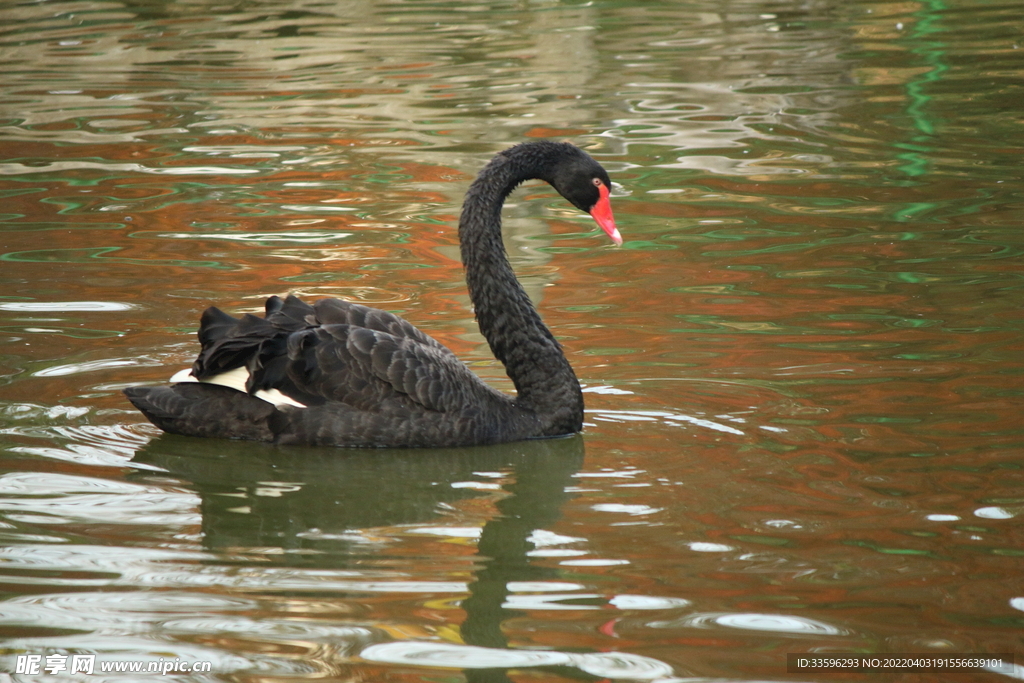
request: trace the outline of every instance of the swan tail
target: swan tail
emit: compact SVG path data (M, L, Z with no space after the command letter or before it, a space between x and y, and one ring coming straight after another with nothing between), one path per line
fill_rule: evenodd
M273 441L275 437L270 425L276 412L275 405L228 387L212 384L190 382L160 387L145 386L129 387L123 390L129 401L155 425L166 432L188 436L221 437L228 435L232 438L261 441Z

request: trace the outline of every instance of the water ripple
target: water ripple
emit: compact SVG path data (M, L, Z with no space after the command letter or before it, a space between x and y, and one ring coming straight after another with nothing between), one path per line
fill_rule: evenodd
M551 651L504 649L415 641L399 641L389 643L370 645L359 654L365 660L384 663L460 669L517 668L559 666L571 666L591 675L613 679L653 680L673 674L673 668L657 659L621 652L580 654Z
M96 170L108 173L116 172L167 175L208 175L212 176L235 175L246 175L260 173L261 169L208 166L182 166L158 168L135 163L105 163L80 160L65 160L36 165L30 165L12 162L0 163L0 176L18 176L34 174L65 172L75 170Z
M113 368L138 366L146 364L135 358L124 358L120 359L114 358L53 366L31 373L36 377L54 377L91 372Z
M816 620L789 615L754 613L698 613L677 620L652 622L648 625L654 628L698 628L703 629L720 627L751 631L763 631L781 634L800 636L833 636L850 635L850 631Z
M284 233L268 231L256 233L204 233L200 232L178 233L161 233L156 236L166 239L201 239L222 240L257 243L257 244L282 242L316 244L334 244L344 239L353 236L351 232L308 231L302 232L297 231Z
M122 425L59 425L50 427L27 425L0 429L0 434L45 440L44 445L20 445L8 447L9 452L21 453L70 462L80 465L108 467L124 467L137 450L148 441L148 437ZM50 419L79 417L89 412L70 409L62 412L52 407L45 415ZM150 465L137 464L137 469L158 469ZM63 447L56 447L52 444L66 442Z
M194 493L161 487L104 479L43 472L17 472L0 475L0 510L10 519L25 521L52 523L90 522L108 524L125 524L198 525L201 521L198 511L198 500Z
M123 311L138 308L138 305L122 302L88 301L27 302L6 302L0 303L0 310L20 312L48 312Z
M135 592L101 591L20 596L5 601L0 620L1 625L34 626L91 631L95 630L122 631L135 625L162 621L173 615L229 611L256 610L259 606L256 601L238 597L178 591Z
M744 435L740 430L709 419L665 411L635 410L611 410L604 409L597 411L586 411L594 415L594 420L617 422L660 422L673 426L682 426L686 424L731 434Z

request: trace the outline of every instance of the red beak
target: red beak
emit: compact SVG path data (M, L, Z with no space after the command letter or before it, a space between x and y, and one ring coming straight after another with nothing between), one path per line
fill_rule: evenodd
M599 194L599 199L595 205L591 209L590 214L598 224L614 242L617 246L621 246L623 240L615 224L610 202L610 189L602 183L598 186Z

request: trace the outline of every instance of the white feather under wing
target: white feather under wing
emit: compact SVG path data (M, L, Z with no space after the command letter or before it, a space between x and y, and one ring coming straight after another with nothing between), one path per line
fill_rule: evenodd
M191 368L184 369L174 374L170 379L171 383L194 382L200 382L224 386L234 389L243 393L247 393L246 385L249 377L249 371L244 367L238 367L204 380L199 380L193 376ZM277 389L257 390L252 395L275 406L288 405L305 409L306 405L286 395Z
M192 374L191 368L186 368L174 374L169 380L171 383L194 382L199 382Z
M306 408L306 405L289 397L277 389L271 389L267 390L258 390L253 395L276 406L289 405L300 408Z

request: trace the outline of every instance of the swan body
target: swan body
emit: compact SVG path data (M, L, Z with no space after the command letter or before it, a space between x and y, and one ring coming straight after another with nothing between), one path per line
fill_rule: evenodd
M513 397L486 385L448 349L397 315L346 301L325 298L310 305L293 296L268 298L263 317L247 314L238 319L212 307L203 313L198 334L202 350L191 369L174 375L171 386L125 388L126 397L155 425L168 432L195 436L234 438L288 444L354 447L436 447L481 445L572 434L583 429L583 396L577 379L562 351L514 275L501 241L501 207L506 197L525 179L544 179L575 206L591 214L616 244L622 244L608 203L611 183L605 170L586 153L569 143L537 141L518 145L496 155L469 187L458 227L468 288L480 329L517 388Z

